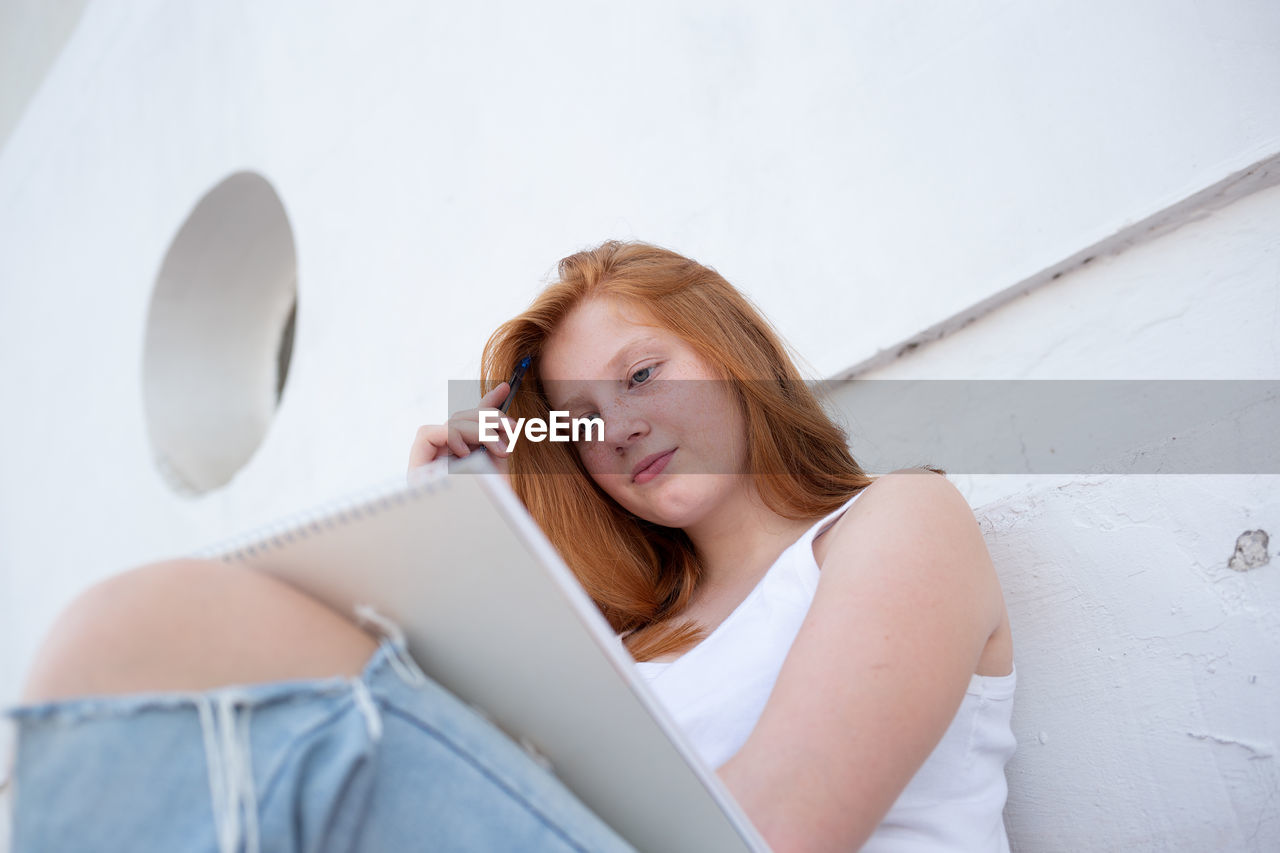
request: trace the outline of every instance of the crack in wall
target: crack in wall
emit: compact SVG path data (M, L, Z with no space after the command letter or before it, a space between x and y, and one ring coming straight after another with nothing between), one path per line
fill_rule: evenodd
M1236 746L1244 749L1250 753L1249 760L1274 758L1274 748L1267 745L1251 743L1240 739L1220 736L1209 733L1199 733L1187 731L1186 735L1195 739L1214 742L1221 745Z

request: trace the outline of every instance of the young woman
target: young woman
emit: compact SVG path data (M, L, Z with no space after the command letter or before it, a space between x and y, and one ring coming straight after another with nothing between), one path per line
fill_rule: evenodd
M480 442L480 412L501 405L510 389L493 378L479 408L418 430L409 468L485 446L638 662L637 666L774 850L1005 851L1003 767L1015 748L1009 722L1015 674L1009 625L998 581L969 507L942 475L918 469L869 478L849 455L844 437L806 387L775 333L746 300L713 270L657 246L610 242L562 260L559 280L490 338L482 358L485 377L504 377L527 355L533 364L507 415L546 418L552 410L603 419L604 437L572 443ZM564 789L417 670L394 641L376 642L352 623L290 589L252 573L187 561L146 567L91 589L62 618L34 666L20 722L17 831L50 832L66 821L33 819L34 809L100 795L101 776L67 791L69 768L117 769L120 744L161 743L176 765L207 765L219 840L290 831L283 815L311 814L291 826L359 849L398 849L446 824L429 849L622 849L622 843ZM143 799L173 815L152 785ZM264 787L291 792L280 803L261 796ZM86 700L75 696L167 692ZM185 795L199 800L198 786L187 777Z

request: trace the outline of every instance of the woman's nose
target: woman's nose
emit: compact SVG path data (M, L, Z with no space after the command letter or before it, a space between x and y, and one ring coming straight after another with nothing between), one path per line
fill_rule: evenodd
M647 423L628 407L624 406L615 406L602 413L605 424L605 441L612 448L618 451L623 451L640 438L647 434L648 428Z

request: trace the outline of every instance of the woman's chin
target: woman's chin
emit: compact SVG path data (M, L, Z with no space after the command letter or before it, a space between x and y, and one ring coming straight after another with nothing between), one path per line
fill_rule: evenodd
M685 528L694 524L715 506L714 496L701 493L696 489L673 478L662 485L656 481L650 485L659 486L634 501L632 512L643 519L666 527Z

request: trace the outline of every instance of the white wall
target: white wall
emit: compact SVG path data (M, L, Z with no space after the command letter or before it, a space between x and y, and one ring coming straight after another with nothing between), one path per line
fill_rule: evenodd
M1015 850L1274 850L1280 842L1278 749L1280 728L1280 475L987 475L967 473L952 477L976 508L1003 583L1013 629L1020 685L1013 718L1019 748L1009 766L1010 795L1005 817ZM1280 379L1280 188L1273 185L1115 256L1106 256L1010 302L950 335L858 375L865 379L1033 379L1048 382L1067 379ZM1262 529L1270 538L1262 565L1231 564L1240 536ZM852 426L861 410L860 385L836 383L831 397ZM1238 412L1191 413L1209 423L1229 422ZM1273 428L1256 452L1274 459Z
M749 4L384 4L377 15L348 4L91 3L0 152L0 443L0 701L13 695L38 638L68 598L97 577L145 560L177 553L401 470L415 425L444 416L446 381L472 374L486 333L525 303L561 255L608 237L639 237L668 245L716 266L760 303L822 376L848 369L1280 150L1280 7L1264 0L1105 3ZM289 217L297 250L298 328L289 384L260 448L227 486L194 498L176 496L153 464L143 411L142 362L150 295L171 240L202 195L240 170L257 171L274 186ZM1027 343L993 355L995 375L1029 369ZM1130 310L1152 322L1166 315L1135 301Z
M1013 723L1018 749L1007 768L1010 793L1004 816L1014 851L1272 851L1280 847L1279 771L1280 708L1280 566L1275 558L1280 507L1279 477L1156 476L1089 477L1023 494L979 509L988 544L1001 576L1013 629L1018 680ZM1260 528L1271 532L1268 562L1244 571L1229 567L1239 535Z
M9 134L19 122L27 104L39 89L44 79L79 20L88 0L5 0L0 6L0 148L3 148Z
M1116 255L1099 254L1094 261L1007 302L950 335L914 348L889 362L851 371L856 378L870 380L1280 380L1280 229L1280 186L1267 186L1218 211L1186 210L1182 227L1153 239L1132 235L1139 244ZM1072 478L1009 475L974 477L965 472L952 476L975 507L1030 485L1044 485ZM858 384L834 381L828 391L851 435L851 446L858 453ZM930 457L901 460L902 465L926 461L946 467L948 459ZM1099 470L1118 470L1101 464L1115 460L1099 459Z

